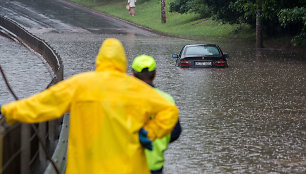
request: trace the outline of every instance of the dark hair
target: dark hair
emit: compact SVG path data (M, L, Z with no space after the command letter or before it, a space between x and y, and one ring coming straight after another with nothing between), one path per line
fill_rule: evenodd
M148 68L144 68L141 72L138 72L133 69L133 71L135 75L135 77L136 77L142 80L153 80L155 76L155 70L151 71L148 70Z

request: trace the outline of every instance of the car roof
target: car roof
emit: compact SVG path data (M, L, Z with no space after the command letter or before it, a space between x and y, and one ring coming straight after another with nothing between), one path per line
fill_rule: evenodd
M185 45L185 47L194 46L218 46L215 44L189 44Z

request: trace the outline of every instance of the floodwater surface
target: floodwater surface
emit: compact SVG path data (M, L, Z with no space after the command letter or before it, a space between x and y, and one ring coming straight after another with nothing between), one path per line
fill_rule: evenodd
M271 173L302 173L306 171L306 94L305 90L306 64L306 58L302 59L294 53L290 53L279 50L263 50L257 51L252 49L238 51L228 50L224 44L224 51L230 54L229 68L223 69L182 69L175 66L175 60L171 58L171 53L178 53L182 46L193 41L169 38L143 37L132 38L128 36L121 36L113 35L122 41L126 49L128 60L128 73L131 74L131 64L134 57L141 54L153 55L157 63L157 76L155 83L157 87L171 94L174 98L180 110L180 116L183 132L179 140L170 145L169 149L166 153L165 173ZM75 40L73 34L62 37L52 34L45 36L63 56L66 77L80 72L94 70L95 57L102 41L111 35L92 36L88 35L80 36L82 41Z
M28 48L7 38L0 35L0 64L5 74L9 84L10 84L15 94L18 98L22 98L30 96L36 93L45 89L52 79L52 74L51 70L45 60L39 55L33 52ZM8 103L14 100L13 96L11 94L8 89L2 76L0 78L0 104Z
M93 32L82 26L77 22L61 20L61 16L49 11L42 13L51 21L57 20L69 27L66 31L60 30L59 25L48 25L49 30L39 25L39 31L32 30L37 36L44 39L60 54L64 64L64 71L65 79L75 74L95 70L95 58L101 44L106 38L113 37L119 39L124 45L128 60L128 73L131 74L131 64L134 57L141 54L147 54L153 56L157 63L157 74L155 85L173 96L180 111L180 119L183 130L181 137L175 142L171 144L165 154L164 174L207 173L306 173L306 62L305 51L298 52L289 50L263 49L253 49L254 44L229 42L216 42L225 53L229 53L230 57L228 61L230 67L223 69L183 69L175 66L175 59L171 58L171 54L178 53L185 44L202 42L151 35L145 32L141 34L137 33L101 33ZM37 4L30 10L42 12L36 8ZM66 16L72 16L75 14L67 11ZM86 14L94 18L98 17L93 14ZM27 22L26 26L31 30L31 25ZM44 1L44 3L58 3L50 1ZM79 27L77 31L69 28ZM22 83L14 86L23 87ZM36 82L38 86L40 82Z

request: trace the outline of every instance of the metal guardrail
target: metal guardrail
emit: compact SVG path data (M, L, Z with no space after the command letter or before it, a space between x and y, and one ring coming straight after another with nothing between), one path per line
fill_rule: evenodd
M43 149L34 131L29 124L19 123L12 126L7 126L6 123L0 123L0 174L22 174L51 173L53 171L48 163L46 155L51 156L55 162L61 173L64 173L66 162L68 128L69 120L67 115L57 120L36 124L34 125L38 130L40 138L48 151L48 155ZM35 36L27 31L15 22L0 15L0 33L16 41L18 41L39 54L45 59L51 68L54 74L52 80L46 88L50 87L63 79L63 65L60 56L43 40Z
M65 173L66 165L66 160L68 141L69 123L69 116L67 115L65 115L63 121L61 132L58 143L52 157L59 171L63 174ZM54 168L50 163L44 172L44 174L56 174L56 172Z

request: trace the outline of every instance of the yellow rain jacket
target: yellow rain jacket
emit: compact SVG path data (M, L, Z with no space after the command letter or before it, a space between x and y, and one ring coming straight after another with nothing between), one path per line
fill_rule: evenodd
M143 126L148 132L148 136L152 141L156 138L162 137L170 133L178 119L178 110L176 106L168 101L147 84L125 73L127 65L124 49L119 40L110 38L103 43L96 58L96 71L79 74L65 80L31 97L2 106L2 112L10 125L16 121L31 123L40 122L60 118L65 112L70 112L70 126L68 148L68 157L66 173L73 174L145 174L149 172L143 148L139 141L138 132ZM155 119L151 120L150 115L155 115Z

